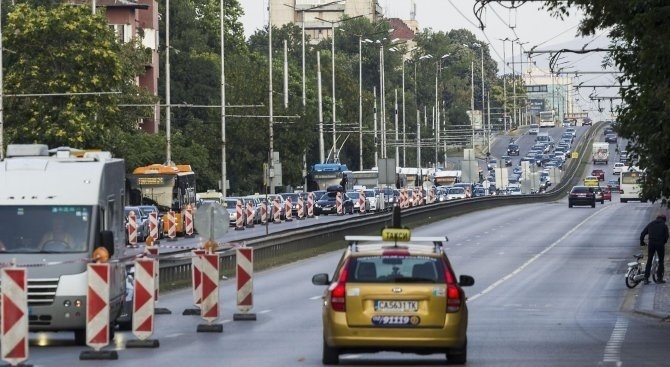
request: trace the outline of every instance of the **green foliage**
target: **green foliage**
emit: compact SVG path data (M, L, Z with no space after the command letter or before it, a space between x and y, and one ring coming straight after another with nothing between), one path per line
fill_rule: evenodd
M623 99L621 106L617 110L617 132L623 137L629 139L628 151L632 153L633 161L646 170L646 179L643 189L643 197L652 201L662 199L666 205L670 192L670 108L667 102L670 98L670 65L667 61L670 57L670 49L666 42L670 37L670 8L665 0L639 0L621 1L599 0L571 0L566 4L559 1L547 1L545 7L558 16L567 16L572 9L577 8L585 14L580 26L581 33L587 36L601 30L607 30L612 41L609 58L623 73L618 79L624 85L630 85L622 89L621 95Z
M122 103L152 103L152 98L140 91L134 83L134 79L141 71L142 52L137 44L119 45L102 14L92 16L89 8L63 5L55 7L33 7L20 3L10 9L3 34L7 68L4 77L5 93L17 95L6 99L5 112L5 131L7 143L24 143L41 142L51 146L96 147L105 148L114 134L126 130L136 128L137 121L148 114L147 109L122 110L118 105Z

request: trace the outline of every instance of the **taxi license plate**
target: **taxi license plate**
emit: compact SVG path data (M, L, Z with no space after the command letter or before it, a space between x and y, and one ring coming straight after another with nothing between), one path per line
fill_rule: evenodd
M420 318L417 316L411 316L389 315L374 315L371 320L373 325L378 326L417 326L420 322Z
M403 301L379 300L375 300L374 307L375 311L382 312L416 312L418 309L418 301L413 301L409 300Z

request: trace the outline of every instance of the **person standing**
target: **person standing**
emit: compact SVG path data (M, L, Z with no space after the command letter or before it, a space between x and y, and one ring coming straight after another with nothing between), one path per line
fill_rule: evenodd
M658 255L658 270L657 274L658 278L658 283L666 283L663 279L664 273L664 259L665 245L669 237L669 232L666 223L667 218L665 214L659 214L656 219L649 223L640 234L640 247L645 245L644 239L648 235L648 247L647 260L645 268L644 280L644 284L649 284L649 278L654 254Z

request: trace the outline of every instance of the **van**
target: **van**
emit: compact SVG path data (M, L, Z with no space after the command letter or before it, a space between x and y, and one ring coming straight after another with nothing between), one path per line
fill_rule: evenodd
M528 132L528 134L535 135L539 134L540 128L539 124L530 124Z

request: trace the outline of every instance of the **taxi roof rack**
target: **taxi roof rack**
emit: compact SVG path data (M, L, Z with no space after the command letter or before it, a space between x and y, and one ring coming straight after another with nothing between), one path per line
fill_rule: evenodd
M440 236L412 237L410 241L398 243L399 242L384 241L381 236L359 236L355 235L353 236L345 236L345 241L347 241L349 247L352 252L358 252L366 248L372 248L395 247L401 246L406 243L415 246L421 246L432 247L435 253L439 253L443 251L444 242L448 241L447 236Z

